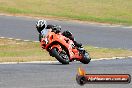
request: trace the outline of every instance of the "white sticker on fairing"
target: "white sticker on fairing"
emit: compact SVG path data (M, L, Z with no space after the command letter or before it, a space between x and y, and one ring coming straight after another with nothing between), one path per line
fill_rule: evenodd
M45 38L45 43L48 44L48 40L49 39Z

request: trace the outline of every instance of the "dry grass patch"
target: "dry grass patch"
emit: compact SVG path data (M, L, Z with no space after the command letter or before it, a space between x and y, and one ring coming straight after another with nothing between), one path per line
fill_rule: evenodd
M100 58L105 58L118 57L125 57L132 56L132 51L130 50L122 49L118 49L104 48L98 48L91 46L85 46L85 48L90 54L90 55L93 59Z
M90 21L103 22L114 23L123 24L127 24L132 25L132 0L80 0L82 1L76 0L39 0L4 0L0 0L0 12L3 13L20 14L30 15L37 16L43 16L64 18L80 20Z
M5 39L0 39L0 62L19 62L36 61L47 61L56 60L56 59L52 57L44 50L42 50L39 43L31 42L26 42L13 40ZM120 57L124 56L122 57L132 56L132 51L128 50L118 49L100 48L96 48L92 46L85 46L85 49L89 52L91 57L93 58L91 59L105 58L114 57L118 56L116 57Z
M4 39L0 39L0 62L18 62L33 61L40 61L51 60L55 60L55 59L49 56L48 52L47 52L44 50L42 50L39 44L39 43L30 42L26 42L13 40Z

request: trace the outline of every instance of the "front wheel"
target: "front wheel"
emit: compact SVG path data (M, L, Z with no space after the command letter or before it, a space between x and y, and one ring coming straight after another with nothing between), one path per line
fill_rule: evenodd
M65 64L69 64L69 57L65 51L64 50L60 52L59 52L57 48L53 48L51 51L51 52L53 55L60 63Z
M89 63L91 59L88 52L86 52L83 54L83 58L79 61L82 62L84 64L88 64Z

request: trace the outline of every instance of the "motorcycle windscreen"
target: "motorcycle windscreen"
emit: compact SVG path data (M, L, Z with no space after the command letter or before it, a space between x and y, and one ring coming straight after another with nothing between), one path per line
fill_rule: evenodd
M49 31L48 29L43 29L41 32L41 34L43 38L46 37Z

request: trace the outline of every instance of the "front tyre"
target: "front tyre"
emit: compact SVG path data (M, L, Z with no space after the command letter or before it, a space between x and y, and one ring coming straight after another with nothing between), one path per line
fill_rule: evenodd
M64 50L60 52L59 52L57 48L53 48L51 51L52 54L60 63L65 64L69 64L69 58L67 54Z
M82 62L84 64L88 64L89 63L91 59L88 52L86 52L83 54L83 58L79 61Z

